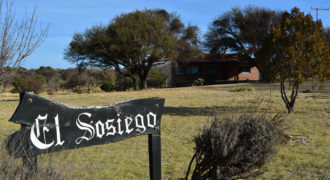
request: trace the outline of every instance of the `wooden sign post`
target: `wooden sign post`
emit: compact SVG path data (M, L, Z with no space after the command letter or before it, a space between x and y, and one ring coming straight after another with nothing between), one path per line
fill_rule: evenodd
M160 123L165 100L161 98L154 98L136 99L104 106L82 107L73 107L58 103L31 93L22 93L20 97L20 104L9 121L21 124L21 129L8 137L7 142L8 153L16 158L22 158L24 166L31 171L37 171L37 155L71 149L81 148L96 145L106 144L115 142L136 136L148 134L149 157L150 179L161 179L161 148Z

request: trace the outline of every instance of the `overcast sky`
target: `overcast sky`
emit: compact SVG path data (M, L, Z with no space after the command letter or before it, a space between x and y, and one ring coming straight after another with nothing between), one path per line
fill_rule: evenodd
M239 7L243 8L250 5L268 8L275 10L289 10L296 6L306 13L310 13L316 19L316 11L311 10L311 7L316 8L326 8L330 7L330 0L16 0L14 6L17 18L19 18L26 12L30 15L35 5L37 8L37 15L40 22L45 25L50 23L50 27L47 40L28 58L22 66L28 68L38 68L41 66L50 66L54 68L63 68L74 67L75 65L71 64L64 60L63 55L64 51L68 46L75 32L82 32L86 29L98 24L108 24L111 19L118 15L139 9L152 8L161 8L171 12L177 12L185 24L197 25L200 28L202 36L206 31L209 24L218 16L234 7ZM319 11L319 17L325 26L330 26L330 11Z

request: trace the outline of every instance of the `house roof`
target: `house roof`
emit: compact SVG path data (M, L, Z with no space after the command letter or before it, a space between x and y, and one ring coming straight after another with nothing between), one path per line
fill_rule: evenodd
M239 55L234 54L218 53L202 53L204 54L185 60L179 62L183 62L188 63L197 62L239 62L241 61L238 56Z

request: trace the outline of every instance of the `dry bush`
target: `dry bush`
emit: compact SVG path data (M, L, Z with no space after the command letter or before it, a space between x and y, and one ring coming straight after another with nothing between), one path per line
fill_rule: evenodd
M88 76L85 74L81 74L77 73L75 74L70 77L69 78L67 82L67 86L71 89L76 92L82 88L83 87L87 85L88 81Z
M195 153L189 166L186 178L187 180L191 165L194 159L197 161L192 175L192 179L232 179L255 176L261 173L255 170L261 167L271 155L275 153L275 146L279 139L283 134L280 118L269 118L265 115L249 114L244 114L232 118L226 117L222 119L215 118L209 127L204 128L200 134L194 137L195 147Z
M49 156L45 158L45 157L38 156L38 161L40 161L40 164L38 164L38 170L36 171L29 171L28 168L23 166L22 164L22 160L20 159L16 159L8 154L8 152L5 146L6 146L5 138L1 137L0 140L1 144L0 145L0 179L8 180L21 179L28 180L37 179L58 180L67 179L67 174L57 167L54 166L51 161L53 158Z
M58 92L54 89L49 88L48 90L47 88L47 94L50 95L56 95L57 93Z
M39 77L34 77L32 78L22 78L14 80L12 84L14 88L10 91L13 93L29 92L33 92L37 94L41 93L43 91L44 87L44 82L43 80L38 78Z
M90 91L93 93L99 93L103 92L101 88L99 87L95 87Z

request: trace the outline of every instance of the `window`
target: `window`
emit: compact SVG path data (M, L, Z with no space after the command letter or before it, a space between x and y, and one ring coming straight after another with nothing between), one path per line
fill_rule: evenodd
M186 74L197 74L199 71L198 67L196 66L187 66L186 69Z
M207 65L206 73L209 74L217 74L217 67L214 65L209 65L208 67Z
M196 66L192 66L192 74L195 74L199 72L198 67Z
M176 67L175 70L175 72L177 75L184 74L184 68L182 67Z
M250 67L248 66L244 66L240 68L240 72L243 73L250 73Z

